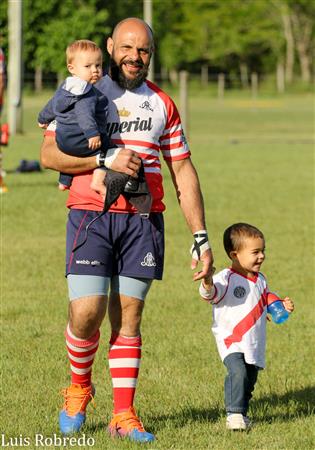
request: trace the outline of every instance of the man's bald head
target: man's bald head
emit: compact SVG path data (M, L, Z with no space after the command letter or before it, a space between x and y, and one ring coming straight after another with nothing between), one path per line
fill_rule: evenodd
M152 53L154 49L153 44L153 34L151 28L142 20L138 18L127 18L118 23L113 31L112 37L108 38L107 43L107 49L110 56L110 74L113 80L117 82L121 88L132 90L140 86L146 79Z
M112 34L112 38L115 42L115 40L119 34L126 31L139 33L139 32L143 33L143 32L147 33L147 36L151 44L151 52L153 49L154 43L153 32L150 26L143 20L139 18L131 17L133 18L127 18L120 21L115 27Z

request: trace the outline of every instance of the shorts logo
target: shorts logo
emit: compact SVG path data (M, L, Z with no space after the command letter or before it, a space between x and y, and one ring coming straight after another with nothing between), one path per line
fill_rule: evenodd
M76 260L76 264L89 265L96 266L100 266L102 263L99 261L95 260L91 261L87 260Z
M89 265L90 265L90 261L88 260L76 260L76 264Z
M155 259L154 258L151 252L148 252L144 258L145 259L141 262L141 266L155 267L156 265Z
M241 298L245 296L246 295L246 291L244 287L240 286L239 286L234 289L234 296L238 298Z

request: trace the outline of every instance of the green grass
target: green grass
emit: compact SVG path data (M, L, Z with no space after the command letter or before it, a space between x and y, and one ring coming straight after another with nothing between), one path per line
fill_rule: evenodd
M203 94L190 99L191 116L189 140L203 189L208 226L214 249L217 271L228 263L222 247L222 233L227 226L236 221L249 221L264 230L267 242L267 258L263 268L271 287L281 295L287 294L295 300L296 310L288 322L281 326L268 323L267 369L259 374L250 413L257 424L249 434L232 434L226 431L223 403L223 382L225 370L219 359L210 330L211 308L198 298L197 285L191 281L189 248L191 244L191 237L179 210L169 175L164 167L166 199L166 260L164 282L155 282L147 300L142 329L144 345L136 404L147 429L155 433L159 439L145 449L216 449L220 450L277 449L314 449L314 443L314 293L314 187L313 156L314 122L313 99L309 94L279 98L263 98L254 102L242 95L229 94L222 102ZM61 401L58 391L68 383L69 377L63 334L67 319L67 292L64 274L65 223L66 219L65 195L57 190L57 175L54 171L28 174L7 174L8 193L1 196L1 320L2 365L1 430L6 436L31 437L31 448L35 448L33 438L35 433L51 436L58 431L57 417ZM111 410L111 387L106 362L109 328L106 320L102 328L101 344L94 366L94 379L97 391L95 412L89 414L84 433L95 440L94 449L136 449L138 445L109 439L105 431ZM4 150L4 167L13 170L21 159L37 159L42 133L36 128L36 115L48 96L34 96L25 98L24 135L12 137L9 147Z

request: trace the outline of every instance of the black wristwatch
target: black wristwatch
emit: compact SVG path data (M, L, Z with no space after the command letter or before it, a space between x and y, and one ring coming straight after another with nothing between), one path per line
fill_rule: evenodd
M97 155L97 161L98 167L105 167L105 157L106 157L105 153L102 152Z

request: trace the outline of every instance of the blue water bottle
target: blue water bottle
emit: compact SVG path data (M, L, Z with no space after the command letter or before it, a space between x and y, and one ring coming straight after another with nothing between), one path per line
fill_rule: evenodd
M282 300L278 300L268 305L267 310L268 313L271 314L273 322L277 324L283 323L284 322L289 318L289 314L287 310L284 308Z

